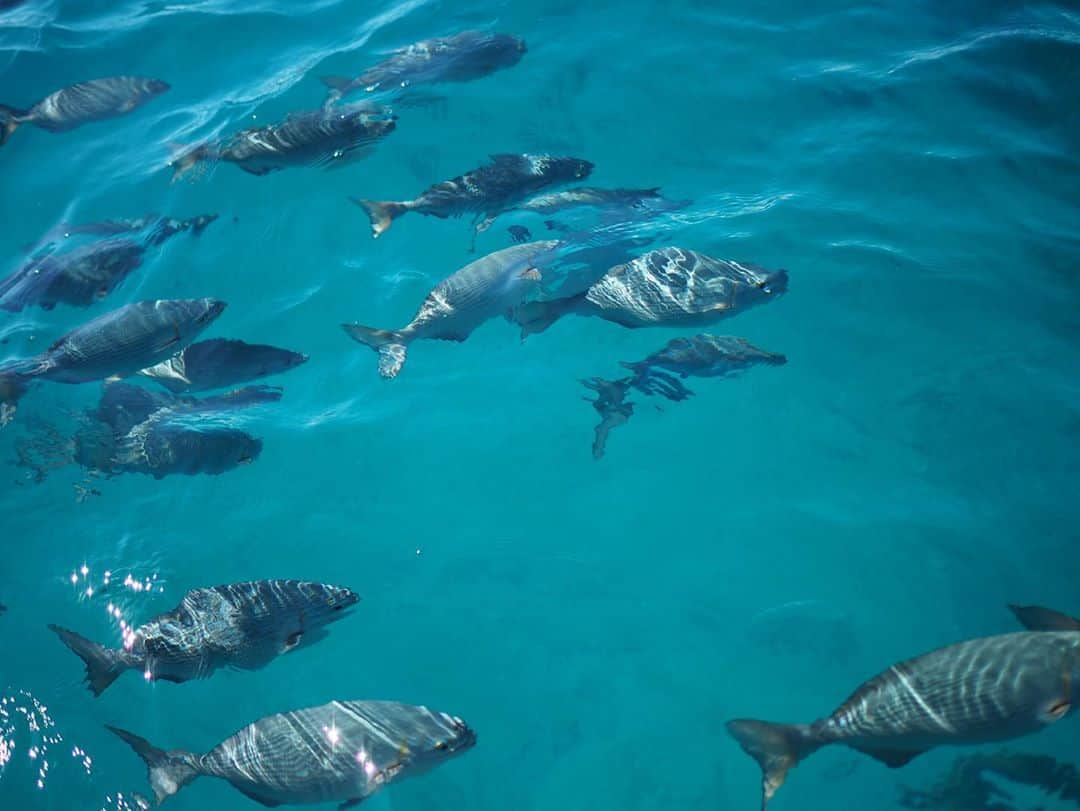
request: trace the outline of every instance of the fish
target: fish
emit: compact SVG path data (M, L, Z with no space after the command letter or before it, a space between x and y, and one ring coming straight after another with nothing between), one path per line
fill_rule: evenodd
M621 365L634 373L634 386L647 394L662 394L670 399L680 400L693 393L664 372L675 374L684 379L690 376L701 377L723 377L732 376L759 364L778 366L786 364L786 356L760 350L743 338L704 334L676 338L670 341L660 350L637 362L621 362ZM672 396L670 392L674 383L677 396Z
M405 363L408 345L416 340L435 339L462 342L481 324L500 315L506 315L536 287L542 276L537 265L545 263L559 242L551 240L511 246L487 255L463 267L442 281L430 292L409 324L397 330L378 329L355 323L342 325L346 333L355 340L375 350L379 356L379 374L385 379L395 378Z
M29 254L63 239L78 235L112 236L140 231L146 232L145 241L152 245L159 245L167 239L177 233L190 230L193 236L199 237L207 226L219 218L217 214L206 214L183 220L179 220L152 214L136 218L108 220L94 223L76 224L63 222L49 229L37 242L26 249Z
M1080 684L1080 631L1024 632L975 639L948 646L897 664L862 685L832 714L811 724L780 724L750 719L729 720L726 730L759 765L762 772L762 811L785 781L790 769L825 745L840 744L869 755L891 768L900 768L925 751L943 745L969 745L1010 739L1032 734L1068 716L1073 708L1075 685Z
M159 364L139 371L139 375L147 377L175 393L202 391L221 388L281 373L307 362L308 355L266 345L249 344L243 341L227 339L212 339L191 344L178 354Z
M238 731L203 756L183 750L161 750L133 733L111 726L107 728L131 746L148 767L148 777L158 804L200 776L220 777L252 800L266 807L337 802L339 810L354 807L388 783L430 771L476 745L476 733L460 718L418 706L386 701L333 701L325 705L267 716Z
M355 105L292 114L280 123L242 130L218 143L206 143L187 150L181 150L171 163L174 183L206 161L226 161L255 176L261 176L290 167L309 166L339 166L364 155L381 138L394 131L397 120L386 109L365 103Z
M594 428L594 441L592 447L593 459L598 460L604 456L608 437L611 430L626 423L633 414L634 403L624 400L632 384L632 378L611 381L595 377L581 380L581 384L598 393L596 399L583 398L592 405L601 417L601 422Z
M368 92L402 88L424 83L463 82L481 78L501 69L511 67L518 63L527 50L525 42L515 36L472 30L468 30L450 36L427 39L394 51L386 58L354 78L338 76L324 76L321 80L331 91L327 104L360 90Z
M18 312L29 306L37 306L50 311L58 304L84 308L102 299L122 284L125 279L142 265L149 245L159 245L175 234L192 228L197 236L206 225L205 216L190 220L162 220L156 223L145 240L126 238L108 238L80 245L70 250L34 258L0 282L0 309Z
M91 416L119 436L127 435L137 426L156 414L161 422L166 418L175 418L188 415L212 414L279 401L282 395L281 389L267 386L250 386L234 390L221 395L199 398L167 392L152 391L129 383L117 382L106 386L98 405Z
M38 379L67 384L76 384L130 376L142 369L153 366L180 351L221 315L226 306L225 302L210 298L186 300L154 300L132 303L98 317L62 336L44 352L34 357L14 360L0 366L0 400L7 408L4 412L10 420L18 400L28 389L29 383Z
M1080 620L1056 611L1038 606L1025 606L1009 605L1010 609L1024 627L1031 631L1080 631Z
M705 326L781 296L787 291L788 275L786 270L771 271L733 261L716 259L694 251L676 247L667 247L651 251L627 263L614 266L583 292L568 297L529 302L516 310L514 320L522 327L522 338L544 330L564 315L594 316L631 328L658 326Z
M544 215L548 215L575 208L588 207L615 209L644 209L646 201L661 199L660 188L636 189L623 188L611 189L583 186L535 196L519 204L504 209L489 216L478 225L478 230L483 231L490 227L500 215L513 211L522 211ZM550 220L545 222L550 230L558 230L560 224Z
M26 110L0 104L0 146L4 145L20 125L31 124L54 133L67 131L88 123L126 114L170 89L169 84L157 79L133 76L117 76L78 83L56 91Z
M98 697L124 672L137 669L149 681L161 680L176 683L205 678L222 668L258 670L279 656L322 638L325 626L346 616L360 598L351 588L298 580L260 580L189 590L177 607L138 627L125 630L122 648L108 648L59 626L48 626L85 663L87 687Z
M594 164L578 158L528 154L503 154L490 155L490 163L449 180L433 185L416 198L404 201L379 201L357 198L349 198L368 214L374 239L388 230L396 219L409 212L442 218L457 217L470 213L489 217L543 188L587 178Z

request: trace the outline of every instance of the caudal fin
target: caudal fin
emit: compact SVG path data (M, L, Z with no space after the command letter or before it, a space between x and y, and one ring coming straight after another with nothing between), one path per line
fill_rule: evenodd
M521 328L521 337L523 341L528 335L543 332L561 317L574 310L579 303L584 300L585 293L575 296L551 300L527 302L517 307L513 313L513 319Z
M375 201L350 197L351 201L362 208L368 216L371 224L373 238L377 238L390 228L395 219L408 210L408 206L404 203L384 201Z
M100 696L114 680L128 668L123 652L109 649L62 627L50 624L49 629L55 632L65 644L84 661L86 668L86 683L95 696Z
M149 780L154 791L156 803L160 804L164 799L176 793L183 787L199 776L198 756L182 750L164 751L153 746L146 740L134 734L106 724L109 730L126 742L147 765Z
M27 114L26 111L0 104L0 146L4 145L10 137L13 132L18 128Z
M811 736L810 727L803 725L785 725L747 719L739 719L727 722L726 728L741 746L743 750L757 761L762 771L762 811L766 810L768 803L786 779L789 770L822 745Z
M406 361L407 345L406 338L399 331L377 329L357 324L342 324L343 328L348 335L358 342L368 346L379 353L379 375L386 379L391 379L397 376Z
M1080 631L1080 620L1050 609L1038 606L1019 606L1010 604L1009 608L1024 627L1031 631Z

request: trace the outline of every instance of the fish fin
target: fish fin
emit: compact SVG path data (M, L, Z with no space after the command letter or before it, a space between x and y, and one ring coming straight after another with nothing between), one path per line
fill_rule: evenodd
M871 747L850 747L875 759L892 769L900 768L906 765L915 758L927 751L926 749L901 750L895 749L879 749Z
M404 335L397 331L376 329L358 324L344 324L343 328L347 334L355 340L374 349L379 355L379 374L386 379L391 379L397 376L406 361L407 343Z
M282 653L287 653L297 648L300 644L304 635L303 630L291 633L286 639L282 648Z
M519 279L538 282L542 281L542 275L540 270L535 267L531 267L519 273Z
M1030 631L1069 631L1080 630L1080 620L1050 609L1038 606L1021 606L1010 604L1009 608L1023 626Z
M521 327L521 337L523 341L530 334L543 332L562 316L570 312L581 302L585 301L585 292L579 295L567 298L527 302L516 308L514 321Z
M0 104L0 146L3 146L14 132L19 126L24 118L28 115L28 111L22 110L5 105Z
M171 683L178 684L185 683L188 679L170 675L156 675L152 675L152 681L165 681Z
M338 75L328 75L320 77L320 80L325 86L342 94L348 91L351 87L353 80L347 77Z
M1072 706L1070 698L1067 694L1065 698L1056 699L1048 704L1040 715L1040 719L1047 724L1060 720L1070 713Z
M95 696L100 696L128 667L121 652L108 649L69 630L50 624L49 629L56 633L66 646L82 659L86 668L86 680L88 687Z
M344 811L347 809L357 807L365 798L359 797L357 798L352 798L342 803L338 807L338 811Z
M146 740L134 734L110 725L106 725L107 729L115 734L128 744L147 765L149 780L154 791L156 803L160 804L165 798L174 794L200 775L197 756L182 750L164 751L153 746Z
M265 807L279 807L282 803L269 799L258 794L249 788L242 787L233 783L233 787L252 800Z
M404 203L387 201L376 201L351 197L349 199L364 210L368 216L371 224L373 238L376 239L390 228L394 220L409 209Z
M241 163L236 164L242 171L259 177L267 175L276 170L271 167L264 167L256 168L245 165Z
M768 803L783 784L790 769L822 745L812 735L809 726L779 724L747 719L739 719L726 723L727 730L747 753L759 764L762 772L762 811L767 808Z

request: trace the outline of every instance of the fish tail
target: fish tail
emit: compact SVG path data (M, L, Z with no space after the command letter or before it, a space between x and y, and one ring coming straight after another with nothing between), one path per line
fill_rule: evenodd
M550 300L526 302L515 309L513 319L521 328L521 337L523 341L530 334L543 332L561 317L574 310L585 298L585 292L575 296Z
M375 201L357 198L348 198L364 210L367 214L371 223L373 238L377 238L391 227L394 220L408 210L408 205L400 202L380 201Z
M376 329L358 324L343 324L346 333L355 340L377 351L379 355L379 375L386 379L391 379L397 376L406 361L407 339L400 331Z
M129 667L123 652L106 648L71 631L55 625L49 625L50 630L56 633L64 644L82 659L86 667L86 681L90 690L95 696L99 696Z
M218 155L218 151L212 144L204 143L191 148L177 144L171 144L173 155L169 163L173 170L172 182L177 182L203 162L215 159Z
M149 780L154 791L156 803L160 804L165 798L174 794L201 774L197 755L181 750L165 751L155 747L146 740L134 734L106 724L106 728L126 742L147 765Z
M738 719L726 723L727 732L733 736L746 753L756 760L762 770L762 811L766 809L769 801L784 782L790 769L823 745L813 734L810 725L787 725L747 719Z
M23 110L0 104L0 146L3 146L14 132L28 115L28 111Z

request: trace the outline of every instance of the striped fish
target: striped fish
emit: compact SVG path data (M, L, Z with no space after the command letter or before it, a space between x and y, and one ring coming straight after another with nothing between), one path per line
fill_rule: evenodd
M533 302L518 311L516 318L522 329L522 337L542 331L567 313L597 317L631 328L658 326L705 326L738 314L758 304L773 300L786 292L788 276L785 270L771 272L759 267L711 257L675 246L651 251L627 263L615 266L582 293L566 298Z
M796 764L825 745L840 744L868 755L893 768L900 768L925 751L938 746L995 742L1035 733L1070 714L1080 686L1080 631L1024 632L972 640L946 647L895 665L861 686L830 716L808 725L786 725L747 719L733 720L726 727L746 752L757 761L762 771L762 811Z
M460 269L442 281L430 292L409 324L397 330L376 329L358 324L346 324L342 326L353 339L379 352L379 375L388 379L396 376L404 365L408 343L422 339L464 341L481 324L495 317L509 313L540 282L541 274L536 266L551 257L551 252L559 243L555 241L540 241L506 248L487 255Z
M123 672L133 669L143 672L146 679L179 683L207 677L220 668L259 669L281 654L294 650L303 643L320 640L324 626L345 616L360 598L348 588L296 580L264 580L197 589L188 592L177 607L126 633L121 649L109 649L56 625L49 626L86 664L86 682L97 697Z
M52 132L61 132L73 129L84 124L123 115L170 89L168 83L155 79L132 76L117 76L79 83L54 92L26 110L0 104L0 147L4 144L15 130L22 124L30 124Z
M163 751L132 733L113 727L107 727L130 745L148 766L149 778L158 804L201 775L221 778L252 800L266 806L338 802L340 810L355 806L393 780L424 773L474 746L477 737L462 719L422 707L384 701L335 701L325 705L268 716L249 725L203 755L180 750Z

